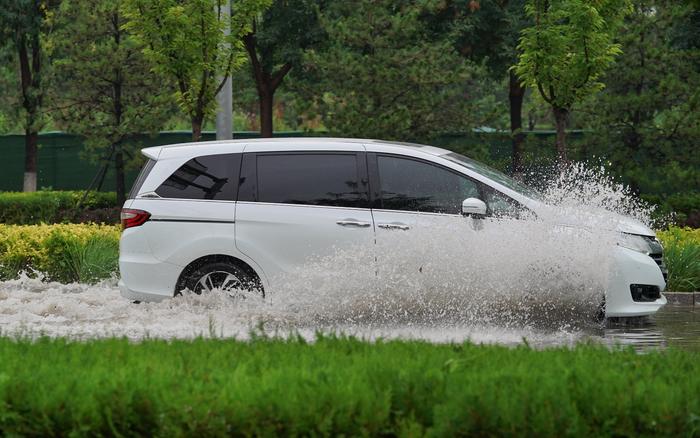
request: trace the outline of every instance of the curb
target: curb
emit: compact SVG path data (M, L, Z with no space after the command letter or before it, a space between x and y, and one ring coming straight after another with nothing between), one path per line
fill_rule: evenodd
M663 292L663 295L666 297L669 304L675 304L692 306L695 305L700 306L700 292Z

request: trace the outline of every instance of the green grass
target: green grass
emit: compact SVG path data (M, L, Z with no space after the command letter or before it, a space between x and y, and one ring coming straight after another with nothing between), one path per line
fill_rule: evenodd
M95 236L91 236L87 241L83 242L75 241L67 241L66 250L57 256L65 263L67 271L66 278L82 283L93 283L116 274L118 270L118 259L119 245L118 241Z
M223 340L168 341L148 340L138 343L114 339L84 342L42 339L35 342L0 338L0 435L67 436L185 436L370 435L399 436L700 436L700 353L671 351L639 355L630 350L610 351L601 347L582 345L575 348L538 351L525 347L514 348L470 345L434 345L417 341L367 342L326 337L311 345L297 339L286 340L257 338L250 342Z

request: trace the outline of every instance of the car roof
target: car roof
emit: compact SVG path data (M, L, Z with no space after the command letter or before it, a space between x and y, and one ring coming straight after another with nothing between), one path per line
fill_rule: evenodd
M262 147L267 150L294 151L298 145L298 150L307 150L310 146L314 149L342 150L352 145L353 149L359 147L366 147L370 150L382 150L386 148L413 151L419 150L432 155L441 155L451 152L447 150L431 146L414 143L368 139L321 137L282 137L278 138L225 140L198 142L193 142L156 146L142 149L142 153L149 158L156 160L164 158L171 158L187 156L242 152L248 147L252 150L258 150ZM276 148L283 143L285 147Z

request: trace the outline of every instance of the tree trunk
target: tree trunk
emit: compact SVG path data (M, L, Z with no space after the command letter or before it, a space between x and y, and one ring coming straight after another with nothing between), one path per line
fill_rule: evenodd
M566 140L566 129L568 121L569 109L556 106L553 106L553 111L556 127L556 147L559 166L563 166L568 162Z
M258 57L255 29L255 23L253 23L253 31L243 37L244 45L249 56L258 94L260 113L260 127L261 137L273 137L273 114L274 96L275 92L293 66L290 62L285 63L277 72L272 73L265 70Z
M273 119L274 91L270 90L266 83L265 85L259 88L260 125L261 137L268 138L273 136Z
M191 122L192 126L192 141L197 142L201 141L202 133L203 117L199 117L197 116L192 118Z
M27 114L25 122L25 163L23 187L24 192L32 192L37 190L37 171L38 137L37 120L42 98L40 86L41 55L38 37L36 35L28 41L23 36L18 43L18 52L20 64L20 77L22 96L22 105Z
M37 161L38 139L38 132L32 128L30 127L25 129L25 167L23 187L23 192L35 192L37 189Z
M116 181L116 187L117 205L122 206L126 199L125 173L124 164L124 156L122 147L121 143L114 144L115 152L115 161L114 161Z
M115 184L117 200L117 205L122 206L126 199L125 175L124 162L124 155L122 143L122 139L118 139L113 145L115 173ZM122 65L118 63L114 67L113 95L114 127L116 132L121 131L123 110L122 101L122 89L124 81L122 71ZM112 30L115 50L119 50L121 43L120 17L116 9L112 15L111 19L113 27Z
M512 175L521 180L523 172L523 163L524 141L525 137L522 131L522 110L525 92L525 88L515 73L516 72L510 71L509 90L510 119L512 142Z

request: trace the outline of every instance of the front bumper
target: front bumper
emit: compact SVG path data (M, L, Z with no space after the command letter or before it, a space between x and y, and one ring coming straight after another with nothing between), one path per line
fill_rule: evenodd
M634 284L656 286L660 291L664 290L666 285L661 269L655 260L645 254L622 247L617 245L613 250L611 269L609 273L608 285L606 293L605 310L606 317L632 317L653 315L668 302L663 295L655 301L643 302L634 301L629 287Z

